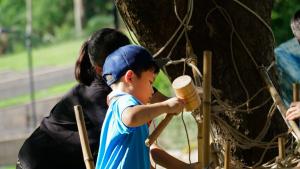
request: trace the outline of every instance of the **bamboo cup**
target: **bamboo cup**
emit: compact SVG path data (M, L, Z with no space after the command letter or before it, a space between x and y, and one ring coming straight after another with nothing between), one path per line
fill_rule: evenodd
M192 111L199 107L200 103L201 103L200 98L196 90L192 80L190 76L186 75L185 75L178 77L173 81L172 86L175 91L176 96L179 98L184 99L185 103L185 110L183 111Z

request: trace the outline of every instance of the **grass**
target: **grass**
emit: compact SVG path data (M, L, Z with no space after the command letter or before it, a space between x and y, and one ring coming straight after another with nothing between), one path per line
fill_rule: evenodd
M0 166L0 169L15 169L17 167L15 166Z
M78 39L70 41L69 41L62 43L55 44L50 46L47 46L32 50L33 64L34 68L46 67L55 66L61 66L70 64L74 64L77 58L82 42L83 44L83 39ZM25 51L18 53L14 54L10 54L1 56L0 61L0 71L4 70L19 71L24 71L28 69L28 56L27 51Z
M61 94L66 92L71 89L71 87L75 85L76 84L75 80L74 82L70 82L65 84L59 85L35 92L35 98L36 100L46 98L48 97L61 95ZM3 108L11 106L19 105L27 103L31 102L30 101L30 96L31 95L27 94L25 95L24 95L16 97L9 99L4 100L0 102L0 108Z

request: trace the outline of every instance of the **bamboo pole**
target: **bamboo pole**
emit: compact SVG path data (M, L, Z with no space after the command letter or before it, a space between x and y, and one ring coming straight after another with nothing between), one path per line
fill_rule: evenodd
M300 84L298 83L293 83L293 101L295 102L300 100L299 92L300 86Z
M211 99L211 64L212 52L210 51L204 51L203 70L203 91L204 89L203 98L203 118L204 116L203 123L203 147L202 145L203 151L202 159L203 163L202 168L205 168L209 166L210 160L210 125Z
M278 140L278 156L279 160L281 160L285 159L285 138L283 137L279 137Z
M163 130L168 124L172 119L174 115L170 114L168 114L159 124L146 140L145 143L146 146L150 147L155 141L161 133Z
M230 159L231 161L230 154L230 142L228 141L226 141L225 146L224 162L224 169L230 169Z
M202 166L203 162L203 122L200 123L200 122L197 123L198 129L198 137L197 135L198 143L198 161Z
M267 85L269 92L271 95L274 102L276 103L277 107L281 114L289 129L292 129L292 133L296 140L298 141L300 138L300 131L298 125L294 122L296 121L287 121L285 118L286 113L287 109L284 104L280 96L274 86L272 82L267 73L267 71L265 68L261 68L260 71L260 73L263 79Z
M94 163L93 159L89 145L89 144L86 127L85 124L83 113L82 109L80 105L75 105L74 108L76 120L77 125L79 133L80 140L83 154L84 161L87 169L94 169Z

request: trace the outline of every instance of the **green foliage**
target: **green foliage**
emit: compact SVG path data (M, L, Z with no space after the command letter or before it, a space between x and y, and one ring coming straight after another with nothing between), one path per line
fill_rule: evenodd
M73 0L32 0L32 40L33 46L37 46L69 39L76 38L74 28L74 7ZM8 35L9 39L5 52L13 52L23 50L25 49L26 11L26 0L0 0L0 9L1 13L0 18L0 28L7 28L10 32ZM87 28L87 33L93 32L101 27L107 26L111 26L113 22L112 16L108 16L112 13L113 5L113 1L107 0L83 0L84 16L83 20L84 24ZM1 46L1 39L0 44Z
M97 15L93 17L89 20L88 21L86 25L85 31L87 35L89 35L100 28L105 27L112 27L113 25L113 16L111 15Z
M154 87L160 92L164 95L168 97L171 97L175 95L171 86L171 83L167 76L165 75L163 71L160 71L155 80L153 84Z
M24 27L26 22L26 16L25 7L26 5L24 0L1 0L0 3L0 9L1 13L0 18L0 27L12 28L16 26Z
M277 45L287 40L292 38L293 36L292 32L290 28L290 22L292 17L297 10L300 10L300 5L299 0L275 0L272 12L272 28L274 32L276 40Z

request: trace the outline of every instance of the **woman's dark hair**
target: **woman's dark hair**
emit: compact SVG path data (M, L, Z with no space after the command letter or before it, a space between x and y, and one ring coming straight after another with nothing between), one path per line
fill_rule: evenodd
M76 62L75 69L75 77L77 81L81 83L89 86L94 79L95 79L96 73L95 68L93 67L97 66L102 67L107 56L112 52L122 46L130 44L130 40L127 37L127 36L120 32L114 29L109 28L105 28L99 30L92 34L92 35L89 40L88 40L82 45L79 56Z

